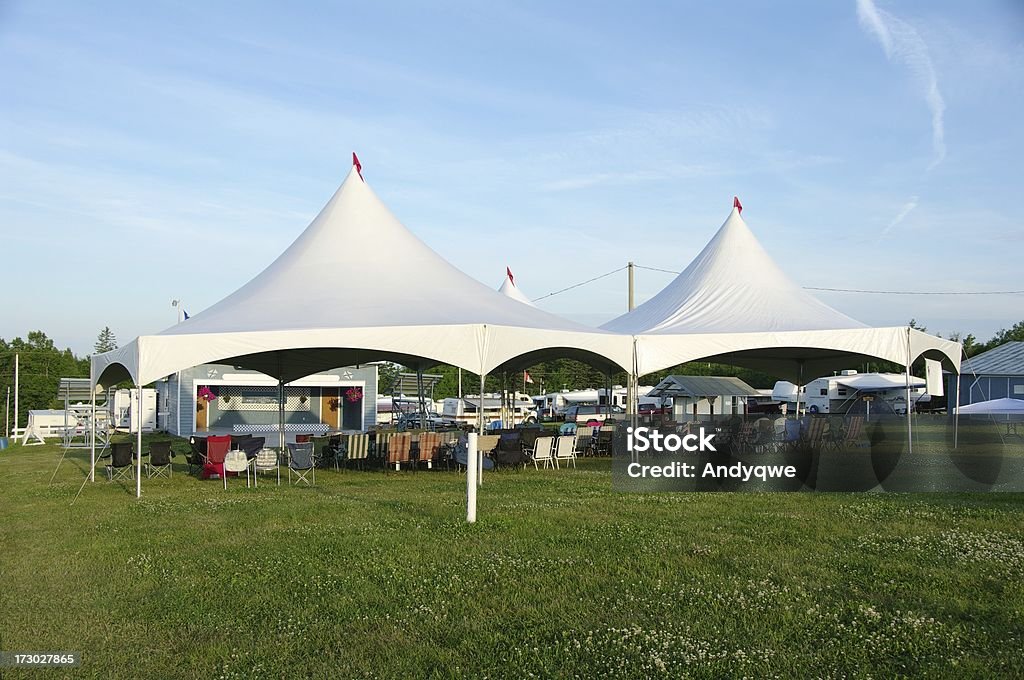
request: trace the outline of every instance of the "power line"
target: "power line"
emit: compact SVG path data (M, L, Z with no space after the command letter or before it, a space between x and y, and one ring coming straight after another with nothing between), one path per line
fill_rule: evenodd
M625 270L628 266L624 266L615 270L559 290L547 294L533 300L534 303L544 299L579 287L596 281L620 272Z
M640 265L634 263L634 266L639 269L643 269L653 271L678 275L678 274L682 272L670 270L652 267Z

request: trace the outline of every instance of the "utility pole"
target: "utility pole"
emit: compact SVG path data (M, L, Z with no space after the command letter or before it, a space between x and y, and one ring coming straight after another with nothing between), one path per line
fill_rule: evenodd
M632 311L635 307L634 298L634 264L631 260L627 265L628 273L628 311Z
M18 435L18 426L19 414L18 410L19 406L19 354L15 353L14 378L14 426L13 430L14 436L16 439Z

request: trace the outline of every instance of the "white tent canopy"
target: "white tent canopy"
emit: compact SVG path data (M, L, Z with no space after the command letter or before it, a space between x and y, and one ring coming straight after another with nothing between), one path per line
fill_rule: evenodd
M870 328L819 301L789 278L767 253L742 219L739 208L735 206L724 224L692 263L658 294L635 309L603 325L603 329L636 335L637 375L642 375L693 360L715 361L752 368L799 382L873 359L883 359L906 365L922 355L938 360L959 372L960 345L905 327Z
M1012 398L1000 398L991 400L964 405L958 407L958 413L964 415L990 414L1001 415L1019 415L1024 416L1024 400Z
M632 362L631 338L583 326L513 300L469 277L437 254L399 222L354 169L320 213L283 254L247 284L208 309L156 335L141 336L123 348L92 357L92 381L110 383L129 378L142 385L182 369L209 362L223 362L251 368L286 381L328 368L388 358L418 369L445 362L480 374L524 361L537 361L553 354L581 359L609 371L628 370Z

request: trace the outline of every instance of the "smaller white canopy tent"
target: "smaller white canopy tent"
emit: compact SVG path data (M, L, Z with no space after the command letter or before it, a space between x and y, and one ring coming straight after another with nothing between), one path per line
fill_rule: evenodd
M506 271L506 277L497 291L510 298L531 306L535 306L531 300L516 286L511 270L507 266Z
M860 391L880 391L897 389L906 387L907 381L906 376L895 374L887 374L874 373L870 374L858 374L846 376L836 376L836 383ZM926 383L924 379L911 376L909 384L911 388L917 388L924 387Z
M1015 415L1024 416L1024 400L1012 398L1000 398L998 399L984 401L958 407L958 413L964 415Z
M802 384L809 377L826 375L854 363L879 358L905 365L922 355L942 361L946 366L959 371L961 350L958 343L937 338L907 327L870 328L816 299L787 276L763 248L744 221L737 202L724 224L688 267L655 296L633 310L603 325L603 329L636 335L637 375L643 375L696 359L749 367Z

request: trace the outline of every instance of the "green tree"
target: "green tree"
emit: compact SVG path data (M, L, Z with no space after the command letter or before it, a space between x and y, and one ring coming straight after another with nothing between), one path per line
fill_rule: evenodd
M105 326L100 332L97 340L94 346L95 353L99 354L114 350L118 348L116 337L109 327Z
M987 344L987 348L991 349L1007 342L1016 341L1024 341L1024 321L1020 321L1012 326L1010 329L1000 329L991 340Z
M13 407L14 373L15 354L19 357L19 403L17 423L21 426L26 425L28 410L64 407L57 399L59 381L61 377L89 377L89 359L76 357L69 349L59 350L43 331L31 331L25 339L15 338L8 342L0 337L0 393L6 399L7 387L11 387ZM12 412L12 425L15 416Z

